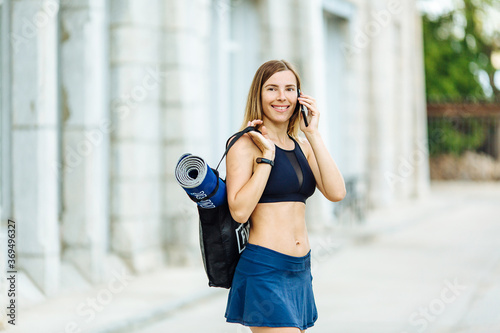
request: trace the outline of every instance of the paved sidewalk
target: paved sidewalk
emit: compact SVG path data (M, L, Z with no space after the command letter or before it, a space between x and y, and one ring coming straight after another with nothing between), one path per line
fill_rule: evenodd
M378 211L370 215L368 223L361 228L311 236L313 251L313 281L320 318L308 332L370 333L457 332L500 332L500 187L498 183L438 183L432 185L432 193L427 199L411 203L402 203L392 208ZM250 332L240 325L226 324L223 317L227 290L209 288L201 266L194 268L167 268L150 275L138 277L121 276L124 287L118 292L109 293L110 285L104 284L89 291L65 295L19 312L17 328L9 327L8 332L60 333L65 332L139 332L144 333L167 332ZM105 301L95 305L98 298ZM344 237L351 232L353 237Z
M156 321L175 310L211 297L221 291L208 287L204 272L198 268L166 268L147 275L135 276L122 273L116 274L116 279L112 279L107 283L96 286L88 290L64 294L28 308L22 308L18 310L16 327L8 325L6 332L45 333L116 332L124 328L123 332L131 332L130 328L136 325L143 326Z
M428 198L417 203L403 203L389 209L378 211L370 216L369 225L358 231L354 242L345 245L333 255L321 255L328 252L316 238L313 248L313 283L320 317L315 326L307 331L313 333L431 333L500 333L500 184L454 183L439 183L433 185L432 193ZM197 332L242 333L251 331L239 325L225 323L223 316L225 308L226 294L222 294L172 314L156 324L144 327L139 333L174 332Z

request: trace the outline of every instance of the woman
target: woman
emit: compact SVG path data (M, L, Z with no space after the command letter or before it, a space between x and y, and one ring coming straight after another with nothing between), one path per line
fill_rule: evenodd
M243 223L250 219L250 232L247 246L242 254L235 273L225 315L228 322L240 323L251 328L254 333L274 332L291 333L302 332L314 325L317 315L312 286L312 277L310 271L310 248L305 221L305 202L317 187L328 200L336 202L342 200L346 193L343 177L326 147L318 130L319 113L314 99L310 96L296 93L300 87L300 78L289 62L272 60L265 63L257 70L249 92L243 127L256 126L261 132L250 132L237 141L227 155L226 164L226 182L228 201L231 214L236 221ZM297 102L308 107L308 126L306 127L301 113L296 108ZM299 126L307 139L298 139Z

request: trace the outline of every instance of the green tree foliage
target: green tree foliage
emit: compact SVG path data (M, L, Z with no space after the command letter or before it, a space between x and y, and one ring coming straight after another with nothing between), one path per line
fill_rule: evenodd
M450 102L456 103L473 102L493 102L500 103L500 90L494 83L494 76L497 71L492 64L492 54L500 50L500 32L488 28L487 23L492 20L491 11L500 11L500 0L455 0L455 9L437 17L427 14L423 16L424 43L426 82L426 96L429 103ZM476 150L483 145L487 137L488 125L476 119L431 118L428 129L430 155L436 155L447 153L460 155L467 150ZM485 90L480 83L479 74L488 79L482 85L489 83Z
M458 156L469 150L476 150L484 144L487 136L488 126L477 119L441 119L437 118L430 122L428 127L429 143L429 152L431 156L434 156L442 154L451 154Z
M500 0L457 0L457 8L436 18L426 13L423 17L425 63L426 79L426 94L428 102L436 102L493 101L500 102L500 89L494 85L494 76L496 71L491 62L492 54L500 49L500 31L489 31L485 23L489 12L495 10L500 10ZM479 82L478 76L481 71L489 78L491 96L487 95Z

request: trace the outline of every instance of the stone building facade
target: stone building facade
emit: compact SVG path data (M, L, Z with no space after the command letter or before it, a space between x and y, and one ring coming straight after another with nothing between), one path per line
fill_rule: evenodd
M303 91L317 98L321 113L321 130L331 152L358 200L373 208L389 205L399 200L425 195L429 186L421 25L415 2L397 0L0 0L1 127L0 200L2 245L5 241L7 218L17 222L17 259L25 290L38 291L41 298L50 297L67 288L67 281L83 286L104 281L114 269L125 268L139 275L166 265L200 264L195 206L175 182L174 167L181 154L187 152L202 155L212 165L218 162L228 136L239 128L250 82L258 66L268 59L287 59L296 65L303 80ZM343 203L333 204L317 196L308 200L308 221L311 232L334 226L340 219L334 213ZM2 249L1 270L5 272L5 253Z

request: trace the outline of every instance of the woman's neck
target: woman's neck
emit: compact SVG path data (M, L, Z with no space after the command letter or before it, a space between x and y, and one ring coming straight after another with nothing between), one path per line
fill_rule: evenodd
M264 126L266 126L268 133L269 138L274 142L278 144L284 145L289 142L288 129L288 123L286 123L276 124L268 120L264 120Z

